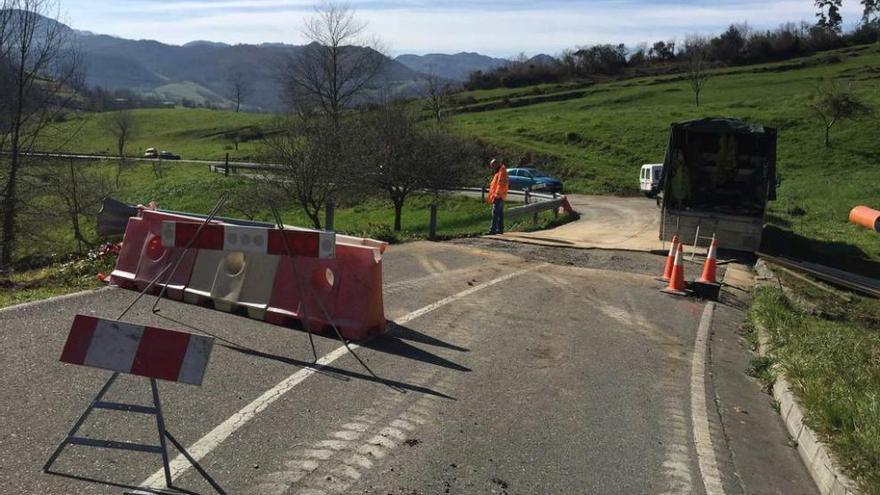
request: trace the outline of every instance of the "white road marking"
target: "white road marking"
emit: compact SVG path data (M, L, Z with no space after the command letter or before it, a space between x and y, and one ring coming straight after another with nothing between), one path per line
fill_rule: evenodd
M714 311L714 302L708 302L705 307L697 332L692 360L691 377L691 406L693 433L694 442L697 454L699 468L707 495L721 495L725 494L717 461L711 439L706 401L705 370L706 355L712 318Z
M189 447L187 451L194 460L200 461L243 426L292 389L323 368L341 357L348 352L345 346L341 346L319 359L314 367L303 368L283 380L237 412ZM496 278L440 300L397 319L395 323L402 325L451 303L467 297L479 291L535 270L543 268L548 264L543 263ZM181 454L169 463L173 481L192 468L188 460ZM139 485L143 488L164 486L164 470L158 470ZM352 350L360 347L355 344L350 344Z

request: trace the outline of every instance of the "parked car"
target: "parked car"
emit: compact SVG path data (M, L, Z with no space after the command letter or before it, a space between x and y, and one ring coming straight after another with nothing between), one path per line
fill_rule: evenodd
M663 163L659 164L646 164L641 167L639 186L640 190L649 198L657 195L661 189L661 181L663 170Z
M154 148L147 148L144 153L143 157L146 158L156 158L158 157L158 153L156 149Z
M180 160L181 156L172 152L164 150L160 152L159 156L161 159L170 160Z
M535 168L513 168L508 170L510 188L518 190L529 190L543 192L550 192L563 193L563 182Z

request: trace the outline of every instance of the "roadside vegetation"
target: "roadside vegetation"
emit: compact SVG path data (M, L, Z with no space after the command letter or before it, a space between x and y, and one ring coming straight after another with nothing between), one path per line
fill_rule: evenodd
M773 372L781 370L785 374L806 414L805 423L818 433L830 447L841 464L858 483L865 494L880 494L880 303L874 299L864 299L854 294L840 293L832 295L781 273L786 291L779 287L763 287L756 291L750 313L750 319L768 330L770 352L768 359L761 363L764 377L772 380Z
M452 128L465 135L478 137L490 146L511 156L510 166L532 164L566 180L566 191L602 194L637 195L638 171L642 164L663 162L670 123L711 116L729 116L778 128L778 165L782 180L777 201L770 203L766 249L852 270L880 276L880 235L847 223L848 211L855 205L877 202L880 131L876 113L858 119L839 121L834 127L829 147L824 142L826 125L814 109L833 80L847 88L861 103L880 110L880 46L875 44L852 47L779 63L713 70L702 91L700 108L695 106L693 92L685 75L642 78L593 85L582 89L546 85L533 88L544 93L535 97L528 88L486 90L454 96L460 102L470 96L480 101L474 105L498 105L492 110L474 111L466 104L450 119ZM558 101L532 103L533 99L557 94L574 96Z
M173 151L185 159L223 160L228 152L232 161L247 161L257 159L259 143L272 129L274 119L271 115L220 110L175 108L157 109L141 109L96 113L70 113L64 122L57 123L53 128L58 131L45 135L37 149L73 153L118 156L118 144L116 135L108 130L107 115L123 112L130 115L135 132L125 141L125 157L143 157L145 148Z
M102 239L95 233L95 216L99 207L99 200L92 201L78 213L81 242L77 239L70 216L58 213L67 210L62 197L47 188L44 194L30 197L32 201L40 205L39 221L32 223L22 232L23 241L16 252L17 269L0 276L0 307L98 287L102 285L96 276L100 273L109 274L115 263L114 255L103 253L103 242L119 242L120 238ZM281 196L266 196L265 186L255 181L235 174L229 177L209 171L207 166L176 164L166 166L160 179L156 177L150 163L135 163L124 168L120 177L120 187L112 191L113 198L132 204L146 204L154 200L161 209L202 213L207 213L223 192L230 192L230 198L220 215L269 222L273 221L267 200L275 202L286 224L307 226L311 221L296 203ZM478 199L440 194L413 193L402 212L400 231L393 230L394 206L390 201L376 197L338 205L335 214L335 229L341 233L374 238L394 243L425 239L429 237L429 206L436 203L438 209L438 239L485 234L490 220L490 209ZM117 168L112 162L77 162L79 173L101 178L103 184L112 184ZM509 225L509 230L528 230L555 225L558 221L545 211L534 224L530 217ZM45 171L64 177L69 163L63 161L41 166Z

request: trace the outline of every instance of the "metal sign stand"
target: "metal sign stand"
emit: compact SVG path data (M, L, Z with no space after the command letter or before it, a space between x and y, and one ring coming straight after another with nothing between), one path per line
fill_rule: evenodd
M51 467L67 445L79 445L91 447L150 453L161 455L166 485L165 490L147 487L125 493L136 494L149 493L178 495L186 492L173 487L166 439L171 442L209 484L221 495L227 495L222 487L215 481L206 472L165 427L164 418L156 379L150 379L153 405L149 406L105 401L104 397L119 376L118 371L112 375L76 422L65 438L52 454L43 467L43 472L50 473ZM99 409L151 415L155 416L160 445L150 445L133 442L96 439L77 436L79 430L95 409Z

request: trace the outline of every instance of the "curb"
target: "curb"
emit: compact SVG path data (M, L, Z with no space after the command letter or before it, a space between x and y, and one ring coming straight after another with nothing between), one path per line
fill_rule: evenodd
M772 396L778 402L780 415L791 437L796 443L798 452L819 491L823 495L861 495L852 480L846 476L834 460L828 447L820 441L816 433L803 422L804 414L793 393L792 388L783 373L777 369L775 382L772 388ZM758 354L763 357L769 353L769 339L766 328L756 323L758 334ZM761 279L775 278L774 272L760 259L756 267Z
M32 301L25 302L5 307L0 308L0 314L10 312L21 310L56 302L79 297L96 293L111 289L111 285L102 287L75 292Z

